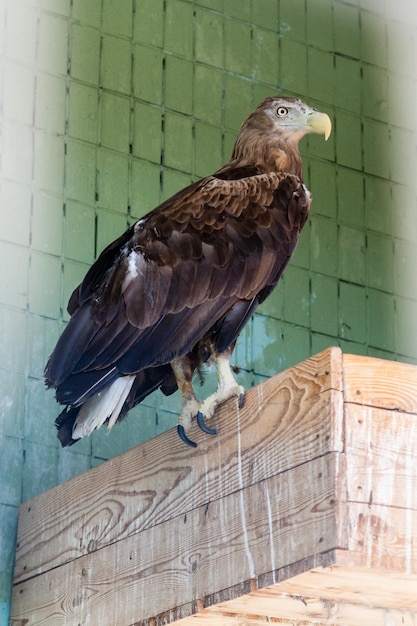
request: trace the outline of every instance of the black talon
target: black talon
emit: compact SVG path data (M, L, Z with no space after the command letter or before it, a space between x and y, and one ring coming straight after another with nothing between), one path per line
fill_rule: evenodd
M206 433L206 434L215 435L219 432L217 428L212 428L207 426L204 421L204 414L200 411L198 411L197 416L197 421L198 425L202 431Z
M244 406L245 400L245 393L241 393L239 396L238 401L238 408L240 409Z
M197 447L197 443L189 439L185 433L185 429L184 429L183 425L179 424L177 426L177 431L180 438L183 442L191 447L195 448Z

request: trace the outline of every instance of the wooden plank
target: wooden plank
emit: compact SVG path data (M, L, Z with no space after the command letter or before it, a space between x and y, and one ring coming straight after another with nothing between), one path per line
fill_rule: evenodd
M72 625L87 624L89 614L99 626L132 624L227 588L299 560L310 554L327 551L337 546L335 477L338 453L331 453L235 492L185 514L118 541L97 551L14 586L12 624Z
M345 405L347 478L348 500L352 501L399 507L409 510L417 511L417 416L406 413L347 403Z
M408 364L361 356L345 354L343 358L344 401L411 413L417 413L417 367Z
M343 450L342 399L342 358L339 348L332 348L315 356L248 391L244 408L240 411L233 400L219 410L215 420L220 429L220 436L208 437L194 426L190 436L200 442L196 450L183 445L173 429L23 504L20 509L15 574L15 583L70 561L223 497L231 493L335 450Z

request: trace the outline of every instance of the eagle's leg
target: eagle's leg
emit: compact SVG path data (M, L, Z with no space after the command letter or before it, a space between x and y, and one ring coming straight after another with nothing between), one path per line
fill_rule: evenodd
M245 396L245 391L244 387L238 384L232 372L230 365L230 358L234 346L221 353L212 352L212 358L216 365L218 376L218 386L216 392L207 397L201 405L197 414L197 420L198 424L203 431L212 434L216 434L218 430L207 427L204 420L213 416L215 410L218 405L233 397L237 397L239 408L243 407Z
M187 356L176 359L171 362L171 366L174 373L179 391L181 396L182 404L181 411L178 418L177 431L183 442L192 447L196 447L198 445L187 437L186 432L190 428L193 416L195 417L199 409L199 403L196 397L191 383L193 374L193 369L189 358Z

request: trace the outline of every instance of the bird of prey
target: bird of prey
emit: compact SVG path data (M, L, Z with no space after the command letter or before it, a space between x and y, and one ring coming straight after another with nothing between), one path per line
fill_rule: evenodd
M331 123L328 116L293 98L277 96L266 98L242 124L230 160L215 173L184 188L138 221L104 250L70 298L68 308L71 317L46 365L45 376L47 386L55 388L57 401L65 407L55 422L61 444L69 446L105 423L110 428L133 407L158 388L167 396L179 388L182 402L177 429L182 440L189 445L197 446L187 435L193 417L197 417L198 424L205 433L214 434L218 431L207 425L217 406L233 396L243 405L245 390L234 378L229 361L239 334L256 309L274 289L293 252L309 212L311 197L302 180L302 163L298 148L299 140L308 133L331 134ZM192 387L192 378L209 360L217 366L218 389L200 404Z

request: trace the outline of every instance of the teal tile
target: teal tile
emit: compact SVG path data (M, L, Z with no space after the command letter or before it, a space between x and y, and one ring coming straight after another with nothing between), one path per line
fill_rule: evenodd
M339 247L339 278L346 281L358 284L365 284L366 276L366 236L364 231L341 224L339 228L338 249Z
M105 35L102 40L101 65L101 84L106 89L126 94L131 94L131 71L132 63L131 59L132 55L131 46L131 42L121 38Z
M163 43L163 29L164 7L164 0L141 0L141 2L137 3L136 10L134 14L134 31L133 35L135 43L145 43L155 46L162 47Z
M29 187L5 180L0 187L0 209L1 239L14 243L22 245L29 245L30 237L31 197L31 191Z
M193 34L194 30L193 9L193 5L188 2L184 2L180 0L171 0L166 6L165 22L164 45L165 49L180 56L188 58L192 58L193 54Z
M191 114L193 106L193 62L172 56L167 56L165 67L165 97L166 105L169 109L186 114Z
M364 137L363 141L364 153L363 158L365 172L389 179L390 171L390 134L388 125L365 118L363 121Z
M0 241L0 283L2 286L0 293L0 302L9 306L26 310L28 292L29 249L25 247ZM9 270L13 267L13 273Z
M361 57L364 62L380 66L386 68L388 61L387 26L385 18L381 15L365 11L361 11Z
M362 173L346 168L340 167L337 170L338 215L340 221L355 226L363 226L365 222L365 202L364 181Z
M95 200L96 182L96 151L95 147L70 139L66 143L65 170L65 191L68 198L74 199L87 204L94 204Z
M255 374L259 374L265 376L271 376L285 369L286 358L284 346L283 323L270 317L265 317L256 313L253 319L252 334L252 347L253 361L252 366Z
M120 36L130 38L132 35L133 17L133 0L103 0L102 19L102 27L104 32Z
M181 170L185 172L191 172L193 164L193 142L192 119L175 113L167 112L165 118L165 134L164 157L164 164L168 167ZM181 145L181 151L177 148Z
M129 181L129 161L125 157L106 150L98 150L97 168L98 192L97 196L100 207L105 207L124 214L127 212L128 203Z
M0 519L2 519L0 537L0 554L2 555L0 561L0 591L1 589L0 604L2 610L0 614L1 623L5 626L9 625L9 615L10 601L12 593L13 575L15 556L15 550L17 538L18 514L18 503L14 506L10 506L6 504L0 503Z
M253 320L253 316L245 326L239 336L234 349L231 362L241 368L252 369L252 342ZM253 381L253 372L249 372L249 376L244 374L245 385L248 384L248 378Z
M363 102L362 111L365 116L384 122L388 122L389 114L389 102L388 75L386 71L377 67L364 64L362 70L363 74L362 87L362 98Z
M361 110L361 98L363 86L362 77L362 70L361 63L356 59L351 59L341 56L335 55L335 71L334 75L335 81L335 96L334 101L337 108L347 110L353 113L360 114Z
M246 79L231 75L226 75L225 85L224 106L224 121L226 128L231 129L235 132L234 139L236 138L236 134L245 118L248 116L254 107L252 96L252 83Z
M376 348L391 352L395 352L395 304L394 299L391 295L369 288L367 301L368 305L368 313L369 335L368 340L370 345Z
M319 216L314 215L310 217L311 225L311 266L312 270L330 276L337 276L338 270L338 251L336 243L338 235L336 221Z
M280 41L281 73L281 78L280 85L281 89L286 90L292 93L303 95L307 93L307 48L304 44L288 39L283 39Z
M45 191L59 194L63 194L64 182L64 156L65 150L64 137L38 131L34 137L34 181L36 186Z
M63 289L62 302L61 304L63 312L63 317L64 321L68 321L70 316L67 312L67 305L70 297L74 290L83 280L90 266L89 264L82 263L70 260L66 260L63 272Z
M333 218L336 218L337 212L336 171L334 165L314 159L309 160L310 180L309 186L313 197L312 210L315 214Z
M339 335L341 339L352 341L359 343L365 343L367 338L367 311L366 288L348 283L340 282L339 287Z
M94 260L95 232L95 211L93 207L89 207L69 200L66 204L65 211L64 231L65 235L64 242L64 257L91 264Z
M43 380L35 379L28 379L26 391L27 397L27 408L24 429L25 443L28 441L42 445L47 445L53 447L57 447L57 431L54 422L56 418L61 411L61 407L56 403L53 392L47 390Z
M101 26L102 10L102 0L91 0L87 3L83 0L72 0L72 18L82 24L98 28Z
M312 98L330 104L334 104L335 94L335 82L334 59L333 53L320 50L309 47L307 54L307 62L308 70L307 74L308 88L308 95Z
M305 4L303 0L280 0L279 5L279 33L289 38L305 42L306 38L306 15Z
M394 257L393 242L391 238L377 233L369 232L367 236L367 282L368 286L388 292L392 292L394 288Z
M253 78L257 81L268 83L274 86L273 90L274 92L279 81L279 39L275 32L264 29L257 28L253 30L252 41L252 58L251 62ZM268 88L270 93L272 88Z
M69 24L68 20L53 16L46 13L40 13L39 22L39 32L37 54L36 56L37 66L40 71L63 76L67 75L69 52L68 46L69 32Z
M222 166L222 136L221 129L201 122L196 122L195 127L195 155L194 159L195 165L195 174L199 177L204 177L213 173Z
M330 335L334 337L338 336L338 279L315 273L311 273L311 327L313 331L329 336Z
M415 270L417 266L417 253L415 243L407 242L408 241L394 240L394 257L395 279L395 293L405 297L414 298L417 291L417 274Z
M283 283L284 298L283 299L283 319L287 322L300 326L310 327L310 276L308 270L291 265L289 265L284 272Z
M333 26L334 46L335 52L340 53L351 58L360 58L361 48L361 36L359 12L357 8L344 3L333 2Z
M362 126L361 117L345 112L339 110L337 114L335 131L336 153L338 164L358 170L362 170Z
M58 483L60 484L75 477L91 468L91 456L88 454L82 454L71 448L64 448L59 449L58 470ZM78 450L78 443L77 448Z
M26 441L24 446L25 454L23 468L22 495L22 502L30 499L50 489L56 485L58 481L58 474L57 470L58 462L58 449L59 448Z
M194 84L194 116L198 119L205 121L214 125L220 126L222 120L223 98L223 75L221 71L216 68L200 64L195 65Z
M284 279L285 278L281 277L276 287L272 293L260 306L257 310L259 314L272 317L276 319L283 319L284 315ZM285 270L288 271L289 267Z
M35 79L33 71L15 62L4 62L4 83L2 88L3 96L3 116L7 119L21 123L31 125L33 119L35 88Z
M7 364L6 370L11 373L20 373L22 374L26 372L26 316L25 312L19 311L3 306L0 309L0 335L3 339L0 343L0 363Z
M43 373L46 363L56 344L62 329L62 325L58 320L45 318L35 315L29 314L27 321L27 359L28 375L34 378L43 379Z
M7 436L21 439L23 436L23 428L25 409L25 377L23 373L18 373L10 368L12 359L8 359L6 362L7 369L0 369L0 413L1 417L0 424L0 441ZM21 351L21 346L25 345L24 337L16 337L16 327L13 335L14 337L16 350ZM1 500L10 504L17 503L14 499ZM4 467L9 469L6 459L2 456ZM5 342L10 348L11 342L7 337Z
M62 251L63 231L63 203L62 198L41 192L36 192L33 196L33 210L31 228L31 244L33 249L54 255L61 255Z
M99 31L91 27L77 24L73 24L71 34L71 49L70 72L72 78L80 80L93 85L98 85L99 81L100 55L100 47L101 37Z
M219 67L223 67L223 19L221 15L206 10L201 8L197 8L195 14L195 55L196 61Z
M98 256L104 248L118 237L123 234L127 227L127 219L125 215L120 214L99 208L97 211L97 233L96 256Z
M391 235L393 231L392 200L391 195L391 186L389 182L372 176L365 177L365 191L366 203L365 224L368 229Z
M307 43L311 46L322 49L329 50L333 50L333 0L322 0L319 2L310 2L306 4Z
M230 71L250 77L252 72L251 47L251 43L252 31L249 25L242 22L231 19L226 19L224 23L225 43L225 68Z
M156 426L156 430L157 434L159 434L175 427L176 427L178 418L177 414L167 411L157 410L156 419L157 419Z
M101 115L101 137L103 146L127 154L129 153L130 137L130 102L129 98L116 95L112 93L103 92L102 96Z
M131 191L130 203L132 215L135 219L138 219L158 205L160 201L160 180L161 178L160 167L151 163L134 160L132 164Z
M133 93L138 98L156 104L162 104L163 67L163 53L160 49L146 46L136 45L134 49L133 82Z
M159 164L161 162L162 144L162 110L156 107L152 107L144 104L136 103L134 111L133 142L133 155Z
M53 318L57 318L60 313L61 274L61 259L57 257L33 251L31 258L31 263L29 277L29 312Z
M68 132L70 137L93 143L97 142L98 130L98 111L99 93L97 88L91 87L72 81L69 88L68 109Z

